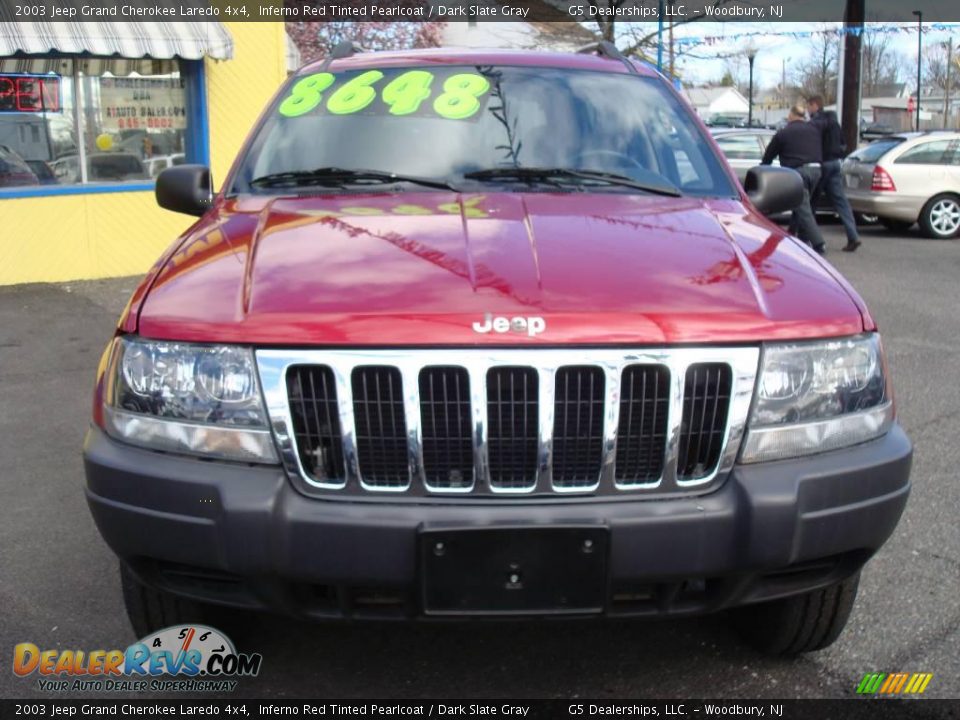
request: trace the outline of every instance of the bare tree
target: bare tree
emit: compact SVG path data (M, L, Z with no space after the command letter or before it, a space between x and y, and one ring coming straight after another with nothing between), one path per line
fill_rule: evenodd
M342 40L352 40L371 50L389 50L440 46L445 22L405 22L401 21L383 22L324 21L310 22L297 22L287 21L286 31L299 50L304 63L311 62L324 56ZM416 5L419 0L409 0L408 5Z
M942 92L947 89L947 78L948 56L946 43L935 43L924 49L923 58L923 81L925 85L935 90ZM960 70L956 62L957 53L960 49L955 43L953 52L954 62L950 70L950 84L951 94L955 94L960 87Z
M895 84L901 81L900 70L904 63L904 57L891 46L891 36L886 33L868 33L863 34L862 47L862 92L865 97L878 96L882 91L882 86Z
M595 21L602 39L616 43L627 56L637 54L645 56L656 52L658 32L658 23L626 23L629 29L622 34L619 29L625 24L616 20L616 13L625 6L640 5L639 0L587 0L597 14ZM743 5L752 5L754 0L712 0L709 4L716 8L734 4ZM700 21L708 16L704 13L695 16L673 20L672 24L674 28L692 22ZM669 0L664 0L667 6L674 4ZM638 26L646 29L638 31ZM676 58L682 53L677 53Z
M832 28L823 25L812 39L812 53L799 64L793 74L795 84L805 96L818 95L823 96L825 104L832 104L836 99L836 83L840 45L840 35Z

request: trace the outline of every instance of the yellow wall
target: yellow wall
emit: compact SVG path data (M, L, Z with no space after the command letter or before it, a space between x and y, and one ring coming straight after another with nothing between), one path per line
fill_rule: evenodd
M219 187L243 142L270 98L286 78L285 31L283 22L258 23L254 22L224 23L234 38L234 58L229 62L206 61L208 106L210 122L211 168L215 185Z
M191 217L162 210L156 205L151 191L0 199L0 285L34 282L51 282L143 274L166 247L193 221ZM283 22L269 23L224 23L234 38L234 58L228 61L206 61L211 160L214 183L220 184L254 121L286 76Z

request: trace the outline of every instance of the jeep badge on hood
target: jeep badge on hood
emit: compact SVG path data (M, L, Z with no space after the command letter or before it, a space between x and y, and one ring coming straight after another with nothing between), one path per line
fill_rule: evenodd
M505 333L509 331L520 333L525 333L532 338L546 330L545 320L538 316L509 318L502 316L495 317L486 312L483 323L475 322L471 326L475 332L486 334L492 330L497 333Z

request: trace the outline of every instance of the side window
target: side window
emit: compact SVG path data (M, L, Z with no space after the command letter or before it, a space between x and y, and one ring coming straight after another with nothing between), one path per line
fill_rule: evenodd
M740 159L755 160L759 161L762 157L762 153L756 137L752 135L722 135L715 138L717 142L724 154L728 159Z
M924 165L945 164L948 149L950 145L950 140L938 140L917 145L904 152L900 157L896 159L895 164L913 164Z
M949 152L950 159L949 160L949 164L956 167L960 166L960 141L955 141L951 144L951 148Z

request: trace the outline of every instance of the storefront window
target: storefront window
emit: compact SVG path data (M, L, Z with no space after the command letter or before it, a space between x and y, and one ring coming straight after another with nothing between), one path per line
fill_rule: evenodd
M46 185L72 186L89 184L148 183L163 169L186 162L190 126L186 84L178 61L118 61L91 59L29 58L14 72L5 72L7 63L0 63L0 189Z

